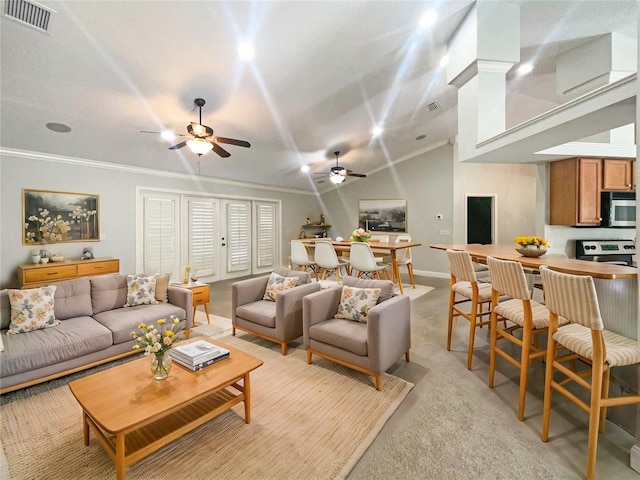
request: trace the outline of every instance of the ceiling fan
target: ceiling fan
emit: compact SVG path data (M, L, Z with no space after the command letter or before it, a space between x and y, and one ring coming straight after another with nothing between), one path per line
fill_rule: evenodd
M247 141L221 137L214 135L213 129L208 126L202 124L202 108L206 103L204 99L200 98L195 98L194 103L199 109L199 123L192 122L187 127L187 131L193 138L169 147L170 150L177 150L187 145L198 157L212 150L222 157L229 157L230 153L221 147L219 143L234 145L249 148L251 144ZM140 131L143 133L160 133L158 132ZM188 135L180 134L173 135L185 137Z
M331 168L328 175L331 182L335 184L339 184L343 182L349 176L353 177L366 178L365 174L356 173L343 167L339 165L339 151L335 151L334 154L336 158L336 165ZM320 174L324 176L327 176L327 174Z

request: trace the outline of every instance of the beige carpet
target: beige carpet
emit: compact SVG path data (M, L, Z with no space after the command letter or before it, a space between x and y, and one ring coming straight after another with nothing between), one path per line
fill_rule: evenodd
M264 365L252 373L252 422L245 425L242 404L236 407L144 459L127 468L126 479L285 479L289 478L322 479L344 478L349 472L414 385L385 373L382 392L376 392L372 378L327 361L314 359L314 365L307 365L304 349L293 348L283 358L279 346L247 335L236 337L224 336L221 340L263 359ZM64 384L56 388L36 387L44 391L29 389L14 393L0 409L2 443L8 464L11 479L114 479L115 470L110 459L93 435L89 447L82 445L81 410Z

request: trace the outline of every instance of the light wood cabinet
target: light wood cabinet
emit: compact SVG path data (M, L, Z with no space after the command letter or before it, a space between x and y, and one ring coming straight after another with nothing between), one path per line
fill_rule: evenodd
M21 288L31 288L46 285L52 282L80 277L113 273L119 273L119 259L107 258L99 259L67 261L43 264L26 264L18 266L18 280Z
M599 226L601 222L600 211L600 199L602 176L602 160L598 158L573 158L552 162L550 166L549 225L583 226Z
M609 191L636 191L635 181L636 175L636 161L629 159L603 159L603 177L602 190Z

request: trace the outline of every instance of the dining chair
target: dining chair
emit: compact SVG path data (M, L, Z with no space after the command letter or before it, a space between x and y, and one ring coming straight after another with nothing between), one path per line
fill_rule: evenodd
M466 251L446 250L450 273L450 284L448 318L447 351L451 350L453 323L454 318L460 316L469 321L469 335L468 346L467 367L470 371L472 366L475 332L476 328L489 325L490 321L482 319L491 313L489 307L491 300L491 285L487 283L479 283L474 268L471 256ZM471 302L470 310L463 309L461 304L467 304ZM488 308L484 312L484 307Z
M376 262L374 255L369 244L365 242L352 242L350 249L350 259L351 275L357 277L361 277L362 274L373 275L374 279L380 279L379 271L383 271L387 280L390 280L385 265L381 265ZM357 275L353 273L357 271Z
M382 234L372 233L370 235L369 242L373 244L373 248L375 251L375 243L382 242L387 244L390 240L390 235L386 234ZM387 263L385 262L390 261L391 257L389 255L385 255L386 252L374 251L374 256L378 264Z
M407 267L409 277L411 285L415 290L415 282L413 274L411 248L405 248L396 251L396 260L399 267L403 265ZM411 242L412 238L411 235L405 234L399 234L395 239L394 243L399 244L405 242ZM387 261L383 262L385 266L391 266L392 274L392 278L395 283L396 279L395 278L396 272L393 271L393 265L390 259ZM399 277L398 282L403 281Z
M316 280L318 279L317 274L317 265L314 259L310 257L305 246L303 242L299 240L291 240L291 253L290 257L292 265L298 266L300 270L306 271L308 269L312 270Z
M519 382L518 418L521 422L524 418L524 413L529 364L535 359L546 357L547 349L539 348L538 335L548 332L549 320L549 311L546 306L531 299L528 285L522 264L516 261L501 260L488 256L487 261L492 289L491 296L491 335L489 377L488 387L493 388L494 384L496 361L496 354L520 369ZM501 338L521 347L521 352L519 360L509 354L507 350L500 348L497 343ZM509 327L505 322L504 327L498 327L498 319L510 321ZM515 330L522 330L521 338L514 335ZM500 302L500 296L510 297ZM568 322L563 319L563 324Z
M544 393L543 420L541 438L543 442L548 442L552 394L554 389L589 413L589 426L586 479L594 479L597 449L598 432L604 433L606 413L608 407L640 403L640 395L636 394L609 398L610 368L614 367L640 365L640 343L634 340L604 329L594 282L591 276L560 273L543 266L540 269L547 307L550 313L549 330L549 346L547 354ZM589 391L590 401L585 402L564 386L570 382L574 382ZM563 363L579 359L591 367L585 371L577 372L566 367ZM556 370L566 377L563 381L556 381L553 376ZM560 318L570 320L570 324L558 329ZM558 346L570 352L557 357ZM586 381L590 376L591 382Z
M343 267L348 274L350 264L347 260L338 257L333 246L329 241L320 240L315 242L315 250L314 259L319 268L323 269L321 280L324 280L328 271L335 271L336 278L339 283L341 281L340 270Z

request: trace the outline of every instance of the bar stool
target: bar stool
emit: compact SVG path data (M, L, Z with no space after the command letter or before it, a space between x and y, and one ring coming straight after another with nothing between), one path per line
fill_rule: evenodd
M529 365L531 361L545 356L547 350L538 348L538 335L548 331L549 321L549 311L545 305L532 300L523 267L519 262L501 260L488 256L487 261L492 288L491 317L491 337L489 379L488 386L493 389L494 382L496 359L496 354L500 355L510 363L520 369L518 418L521 422L524 418L524 413ZM505 350L499 347L497 343L498 339L505 339L521 347L520 360L515 359ZM498 326L498 318L507 320L513 324L503 328ZM513 332L522 328L522 339L516 337ZM499 301L501 295L511 297L509 300ZM567 319L562 319L562 324L567 323Z
M589 428L586 479L594 479L597 449L598 432L604 433L607 407L640 403L640 395L609 398L610 367L636 365L640 364L640 343L615 333L605 330L599 309L598 300L592 277L566 274L551 270L545 266L541 266L540 271L544 288L546 302L550 312L549 333L549 347L547 355L544 394L543 421L541 438L545 443L548 439L552 391L556 390L580 407L589 413ZM576 383L590 392L590 403L586 403L569 391L563 386L572 381ZM589 370L578 373L564 366L563 362L572 361L577 358L592 366ZM556 346L565 348L572 353L560 357L556 356ZM558 329L559 317L567 319L573 323ZM560 382L554 380L555 369L567 378ZM584 380L590 376L591 383Z
M448 320L447 350L451 351L451 345L453 322L454 317L461 316L470 322L468 349L467 368L471 371L472 365L475 334L475 328L490 324L490 320L483 320L483 317L490 314L490 310L482 312L484 305L489 306L491 299L491 287L489 283L482 284L478 282L471 257L467 252L447 249L446 253L449 261L450 277L449 311ZM471 301L471 307L469 311L464 310L457 305ZM464 297L456 301L456 295Z

